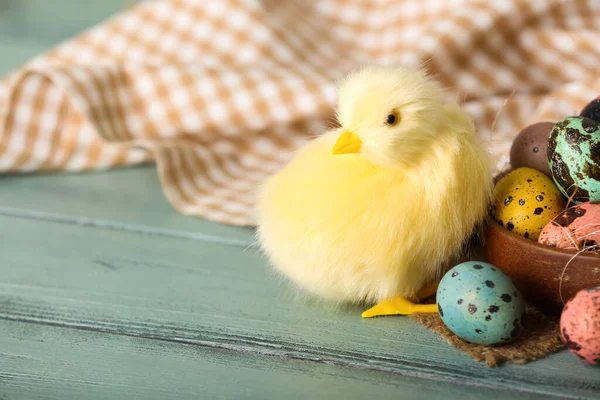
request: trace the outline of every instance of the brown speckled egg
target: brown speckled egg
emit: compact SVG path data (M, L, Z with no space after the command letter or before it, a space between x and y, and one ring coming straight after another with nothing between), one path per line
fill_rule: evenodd
M526 167L522 167L512 171L497 182L494 193L493 214L497 223L507 229L528 239L536 241L545 226L564 209L564 200L559 190L551 179L539 171Z
M560 322L560 334L568 349L574 354L586 362L592 364L600 364L600 286L581 290L570 300L566 304L562 312Z
M552 176L550 170L546 153L548 144L549 134L555 124L551 122L540 122L531 125L522 130L513 141L510 154L510 163L513 168L528 167L538 170L550 177Z

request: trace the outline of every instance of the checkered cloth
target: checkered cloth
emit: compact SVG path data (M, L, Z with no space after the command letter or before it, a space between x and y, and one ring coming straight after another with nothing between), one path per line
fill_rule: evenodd
M600 65L600 2L595 0L507 0L499 1L477 0L325 0L310 2L303 0L213 0L164 0L143 2L104 23L34 59L0 81L0 171L87 170L155 161L165 196L178 211L229 224L252 225L253 191L262 179L282 166L290 156L290 151L331 126L336 98L335 82L346 73L365 64L402 64L416 67L423 63L464 105L498 159L498 169L506 164L512 138L527 124L575 114L600 92L596 71Z

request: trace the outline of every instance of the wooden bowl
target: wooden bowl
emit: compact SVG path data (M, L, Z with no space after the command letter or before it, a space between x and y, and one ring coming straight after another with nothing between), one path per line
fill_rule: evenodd
M564 303L582 289L600 285L600 255L591 253L583 253L576 256L576 252L545 246L517 235L492 222L486 227L485 242L482 248L483 256L485 260L501 269L510 277L526 299L544 311L549 313L558 315L562 310Z

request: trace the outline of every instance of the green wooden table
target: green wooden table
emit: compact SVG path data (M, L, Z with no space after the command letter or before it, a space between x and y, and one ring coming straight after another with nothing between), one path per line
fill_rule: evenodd
M270 270L254 248L252 230L220 225L180 215L171 208L161 191L153 165L89 174L64 174L0 177L0 399L61 399L74 398L107 399L260 398L444 398L600 398L600 369L585 365L565 351L525 366L509 365L491 370L477 363L424 328L404 317L362 320L359 309L330 310L298 298ZM120 10L126 2L113 0L0 0L0 72L6 72L45 49Z

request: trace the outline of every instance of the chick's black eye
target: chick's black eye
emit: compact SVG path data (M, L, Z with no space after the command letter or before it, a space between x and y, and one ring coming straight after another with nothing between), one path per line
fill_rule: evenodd
M385 123L389 126L392 126L398 123L399 121L399 117L398 113L394 111L394 112L389 113L389 114L386 119Z

